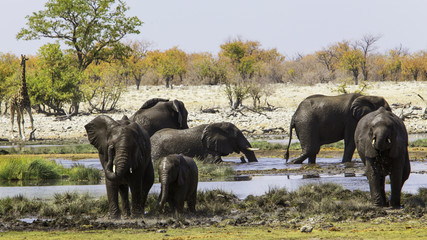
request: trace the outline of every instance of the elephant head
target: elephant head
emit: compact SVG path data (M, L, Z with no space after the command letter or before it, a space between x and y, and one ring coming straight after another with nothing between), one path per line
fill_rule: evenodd
M402 122L397 120L397 116L388 111L382 107L376 111L376 115L370 123L368 123L368 139L371 144L367 144L365 147L365 151L364 153L366 157L373 158L377 157L386 153L388 157L396 157L402 152L407 145L407 136L402 136L397 129L406 129L401 123Z
M107 116L98 116L86 125L85 126L88 136L89 142L98 149L101 163L104 169L106 178L112 181L118 181L130 174L136 169L144 166L139 166L147 162L147 159L142 159L150 156L150 145L147 134L145 133L137 123L131 122L125 116L122 120L116 121Z
M157 131L164 128L184 129L188 128L187 122L188 114L183 102L178 100L169 101L168 99L157 98L153 98L145 102L141 107L135 114L130 117L130 120L138 123L142 128L148 132L149 136L151 136Z
M189 173L189 169L186 161L182 155L172 155L165 157L160 160L158 168L159 180L161 184L161 194L159 200L159 207L162 211L164 208L164 206L170 196L168 196L170 191L170 187L181 188L185 188L184 184L188 184ZM185 197L183 196L182 202Z
M258 161L253 151L254 150L248 140L244 136L243 134L234 124L226 122L219 123L215 123L207 125L203 131L201 138L203 146L210 151L221 155L219 156L213 156L220 159L220 156L225 156L229 154L234 152L238 153L242 152L247 158L249 162L256 162ZM214 161L218 161L215 158Z
M357 120L360 120L363 116L380 108L380 107L384 107L387 111L391 111L391 109L389 105L386 100L382 97L376 96L359 96L353 101L351 105L351 109L353 117Z

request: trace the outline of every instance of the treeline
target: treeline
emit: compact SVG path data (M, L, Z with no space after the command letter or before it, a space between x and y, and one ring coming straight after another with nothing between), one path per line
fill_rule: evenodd
M131 84L138 88L142 85L164 85L169 88L179 84L192 85L208 85L225 84L227 96L233 109L239 107L244 98L252 97L254 108L258 104L265 84L290 82L300 84L311 84L340 81L357 84L363 81L425 81L427 77L427 50L411 53L400 46L381 54L374 50L379 37L366 34L361 40L337 42L312 54L302 55L289 60L275 49L264 49L259 42L236 39L228 41L221 45L217 56L210 53L187 53L176 47L163 51L152 49L150 43L143 41L126 42L121 49L111 48L106 58L96 59L83 69L75 53L62 50L59 43L50 43L41 47L36 55L28 56L26 80L33 107L40 112L49 114L65 114L71 112L72 103L85 102L89 103L90 111L107 112L114 109L124 89ZM18 56L3 52L0 56L0 99L7 108L7 99L19 89L21 70Z

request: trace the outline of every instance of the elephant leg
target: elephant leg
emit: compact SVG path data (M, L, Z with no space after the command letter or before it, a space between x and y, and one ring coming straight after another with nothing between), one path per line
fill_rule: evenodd
M372 159L367 158L366 163L366 175L368 179L369 185L370 187L371 199L376 206L385 206L386 204L385 192L384 188L385 182L385 176L374 171L373 163Z
M142 207L144 210L149 191L154 183L154 172L152 163L150 160L150 162L147 168L146 168L142 182Z
M118 203L118 187L116 183L112 182L107 179L106 182L107 194L109 205L110 218L115 219L120 219L121 213L120 214L120 209Z
M195 207L196 205L197 193L193 194L192 194L187 201L188 208L190 212L194 213L196 212Z
M354 140L354 133L350 134L350 133L345 135L344 144L345 145L344 150L344 154L342 160L343 163L347 162L351 162L356 146Z
M130 215L130 209L129 198L129 194L128 185L119 185L119 192L121 199L122 209L125 216L129 217Z
M134 181L136 182L135 184L131 184L130 187L132 195L132 212L131 210L132 216L133 218L137 218L141 217L144 211L143 199L142 186L140 182Z
M409 176L410 168L409 163L404 162L402 164L400 159L392 159L393 163L393 167L390 175L391 193L390 205L394 208L400 208L401 192L404 183Z

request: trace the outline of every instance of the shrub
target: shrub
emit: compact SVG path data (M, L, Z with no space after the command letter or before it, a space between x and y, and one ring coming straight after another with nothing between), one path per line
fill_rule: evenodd
M77 166L72 167L69 173L70 179L72 181L87 181L95 183L98 183L101 179L102 171L98 169L92 168L91 167L87 168L85 166L81 165L77 165Z

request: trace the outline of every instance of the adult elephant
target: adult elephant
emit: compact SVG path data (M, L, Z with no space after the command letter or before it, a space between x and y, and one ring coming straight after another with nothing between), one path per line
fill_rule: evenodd
M188 129L187 121L188 113L183 102L178 100L169 101L168 99L157 98L153 98L145 102L138 111L133 114L129 119L137 123L151 136L157 131L164 128L184 129Z
M192 158L180 155L181 154L174 154L161 158L159 161L158 169L159 181L161 184L161 192L159 198L159 204L160 210L164 210L165 204L167 201L172 211L177 217L178 214L183 212L185 200L187 202L188 208L191 212L195 212L197 194L198 176L198 169L196 164Z
M407 180L410 174L410 165L407 147L408 145L408 135L403 121L393 113L382 108L368 114L359 121L355 131L355 141L359 155L366 167L366 173L369 183L372 201L379 206L387 206L384 187L385 183L385 177L390 174L391 190L391 206L395 208L400 208L400 202L401 190L405 181Z
M120 218L121 214L118 202L118 193L120 193L123 211L126 216L139 217L144 213L144 208L148 193L154 181L154 173L151 158L151 149L149 136L137 123L131 122L125 117L122 120L116 121L109 117L103 115L97 117L85 125L88 137L90 143L97 148L100 161L105 173L105 177L106 187L109 204L109 209L110 217L116 219ZM132 194L132 207L130 211L129 196L129 186Z
M300 141L302 153L299 157L292 160L289 162L300 164L308 158L309 163L315 163L316 157L320 149L321 145L332 143L344 139L344 152L342 162L350 162L352 158L355 148L354 137L354 132L358 122L362 117L368 113L376 110L382 106L387 110L391 111L388 103L383 97L375 96L365 96L355 93L335 96L313 95L308 97L300 103L291 120L289 138L289 143L285 154L285 158L288 162L289 156L289 148L292 137L292 129L295 128L296 133Z
M247 158L249 162L257 162L257 159L249 142L244 136L242 132L233 124L228 122L219 122L221 123L206 124L187 129L164 129L157 132L151 137L152 149L152 157L153 161L156 161L162 157L172 154L182 154L191 157L196 157L206 162L213 163L217 163L222 162L221 156L225 156L234 152L238 153L242 152Z

